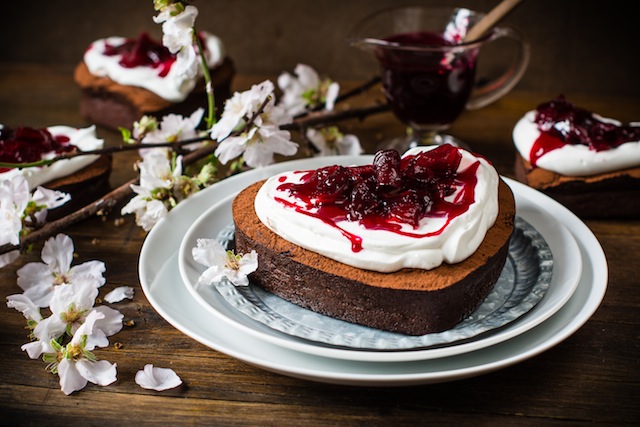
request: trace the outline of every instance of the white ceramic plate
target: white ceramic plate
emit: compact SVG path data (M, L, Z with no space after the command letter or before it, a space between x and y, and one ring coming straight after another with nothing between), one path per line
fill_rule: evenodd
M189 227L215 200L216 194L201 192L178 206L150 232L141 250L139 270L142 289L153 307L172 325L187 335L211 348L267 370L304 379L340 384L389 386L434 383L470 377L503 368L535 356L569 337L589 319L602 301L607 285L607 266L604 254L598 241L585 224L558 203L536 191L514 181L507 180L508 185L533 203L518 212L538 229L552 217L554 221L565 225L575 238L584 262L576 291L557 313L536 327L503 342L478 350L435 359L379 363L319 356L290 349L261 339L230 323L212 320L210 312L196 301L182 283L177 266L177 245ZM232 192L241 190L246 184L241 174L218 183L219 191ZM268 177L276 171L267 168L249 172L256 181ZM296 167L307 160L289 163L288 167Z
M179 248L178 262L183 281L194 298L208 310L212 316L259 338L281 346L315 355L349 360L397 362L450 356L480 349L509 339L534 327L545 320L559 309L574 292L579 281L582 267L580 252L571 233L549 215L544 215L540 220L534 216L535 224L528 221L528 211L536 211L536 201L520 195L518 189L514 191L519 216L531 223L546 240L554 256L554 269L551 283L543 299L522 318L490 333L482 334L475 339L444 347L402 351L372 351L332 347L285 334L250 318L229 305L215 289L194 286L203 267L193 261L190 255L197 238L215 238L220 229L232 222L229 205L237 193L237 185L227 186L225 180L201 192L205 198L211 199L211 204L188 229ZM306 160L279 164L267 168L274 174L282 170L315 168L324 165L337 163L346 164L359 164L372 161L370 156L357 156ZM261 170L254 170L235 177L242 189L258 180L254 177ZM520 210L525 211L525 216L520 215Z

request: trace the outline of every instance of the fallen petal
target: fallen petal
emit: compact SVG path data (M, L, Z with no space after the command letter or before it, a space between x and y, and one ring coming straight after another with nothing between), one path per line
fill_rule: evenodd
M177 387L182 384L182 381L176 373L172 369L155 367L151 364L146 364L144 369L137 372L135 378L135 382L143 388L148 389L152 389L157 391L161 391Z
M134 288L127 286L122 286L114 289L112 291L105 295L104 300L110 303L114 303L119 302L126 298L127 299L132 299L134 294Z

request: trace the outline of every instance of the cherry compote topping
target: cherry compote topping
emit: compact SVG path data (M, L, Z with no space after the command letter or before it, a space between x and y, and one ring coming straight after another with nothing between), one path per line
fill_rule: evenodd
M126 68L132 68L140 66L155 68L159 68L159 75L164 78L169 72L171 67L176 60L176 56L169 51L165 46L151 38L148 33L144 32L136 39L127 39L123 44L116 46L106 44L104 54L108 56L122 55L119 64Z
M609 150L627 142L640 140L640 126L618 125L604 121L589 111L578 107L566 100L564 96L560 96L553 100L542 104L537 107L535 121L541 133L533 145L530 154L531 164L535 166L538 159L547 153L568 144L588 146L591 150L598 151Z
M362 250L362 241L360 237L346 231L336 224L342 221L357 221L367 229L384 230L415 238L439 235L453 219L465 212L474 200L475 186L477 182L476 171L480 162L475 162L464 170L458 171L462 156L456 147L446 144L434 149L401 158L396 150L384 150L377 152L371 165L348 167L334 165L304 173L300 183L283 183L278 186L278 191L286 191L302 203L292 203L282 198L275 199L299 212L319 219L336 228L351 241L353 252ZM438 230L427 233L421 233L402 230L402 224L410 224L416 231L422 220L429 217L446 219L445 224Z
M43 155L50 153L61 154L59 153L70 152L77 148L73 145L69 144L69 137L62 135L52 136L50 132L46 129L38 129L27 127L20 127L14 128L5 127L0 129L0 162L11 163L29 163L38 161L42 159ZM8 171L8 168L0 168L0 173Z

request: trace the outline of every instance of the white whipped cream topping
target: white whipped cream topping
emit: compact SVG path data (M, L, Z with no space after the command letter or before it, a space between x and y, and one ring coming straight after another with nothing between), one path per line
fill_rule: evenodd
M299 213L277 201L275 197L282 198L290 202L300 204L296 198L289 195L287 191L279 191L278 187L284 182L299 182L305 171L288 172L269 178L256 195L255 208L258 216L265 225L281 237L297 245L335 260L358 268L382 272L391 272L406 268L433 269L445 262L451 264L462 261L474 253L483 240L488 229L494 224L498 214L498 191L499 177L493 166L483 158L476 157L468 151L461 150L462 160L458 170L463 170L476 161L480 162L475 190L475 200L466 212L455 218L439 235L418 238L405 236L390 231L366 229L357 222L343 221L336 225L362 238L362 250L356 253L352 250L351 241L338 230L320 219ZM438 230L445 224L446 219L427 218L422 220L418 230L407 224L403 224L402 231L424 234ZM415 154L421 150L428 150L435 147L418 147L407 152L404 156Z
M105 45L118 46L126 42L126 38L116 36L97 40L91 44L85 53L83 59L89 70L93 75L108 77L112 80L122 85L141 87L150 91L171 102L180 102L187 98L196 85L196 79L188 79L177 72L177 67L172 66L166 76L162 77L157 74L161 71L150 67L141 66L130 68L125 68L119 64L122 55L114 55L110 56L104 55ZM204 32L200 32L204 39L205 56L209 67L212 68L222 63L225 55L224 47L221 40L217 36ZM202 73L199 67L199 76Z
M31 167L20 169L14 168L0 174L0 180L9 179L18 174L22 174L27 180L30 190L34 190L38 186L69 175L89 165L100 157L96 155L86 155L58 161L48 166L40 167ZM80 150L85 151L100 149L104 146L104 141L96 137L95 126L80 129L72 127L59 125L46 128L54 138L59 135L63 135L69 138L69 144L77 146ZM51 159L57 155L53 152L43 154L43 159Z
M581 145L567 144L560 148L548 152L538 158L536 165L541 168L549 170L562 175L573 176L586 176L610 172L640 166L640 141L631 141L609 150L599 151L591 150L587 145ZM513 140L516 148L522 157L531 162L530 153L535 142L541 133L535 121L536 111L532 110L526 113L516 124L513 131ZM604 118L594 114L600 120L618 125L621 123L610 118Z

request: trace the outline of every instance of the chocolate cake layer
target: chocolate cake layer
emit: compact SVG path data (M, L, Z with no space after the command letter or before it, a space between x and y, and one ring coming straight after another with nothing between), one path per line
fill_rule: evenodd
M74 77L82 92L80 107L80 113L88 122L116 130L120 127L131 129L132 125L144 115L152 115L159 118L170 113L180 114L184 116L192 114L198 107L207 107L207 99L204 85L204 81L199 82L192 93L183 102L177 103L166 100L146 89L140 87L120 85L107 77L102 77L91 74L85 63L81 61L75 69ZM236 70L231 59L226 58L222 64L210 70L216 105L216 111L221 113L225 100L231 96L231 83Z
M583 177L572 177L563 175L538 167L533 167L528 161L518 154L515 163L515 175L518 180L548 195L561 203L578 216L585 219L630 218L640 218L640 167Z
M456 325L480 305L499 277L506 260L515 212L513 193L501 180L499 194L500 212L495 223L476 252L466 260L454 265L445 264L433 270L405 269L392 273L383 273L351 267L295 245L283 239L264 226L255 213L254 204L255 196L262 183L257 183L242 191L234 200L232 208L236 231L236 249L239 254L255 250L258 254L258 270L249 276L252 283L295 304L329 316L365 326L412 335L419 335L446 330Z

